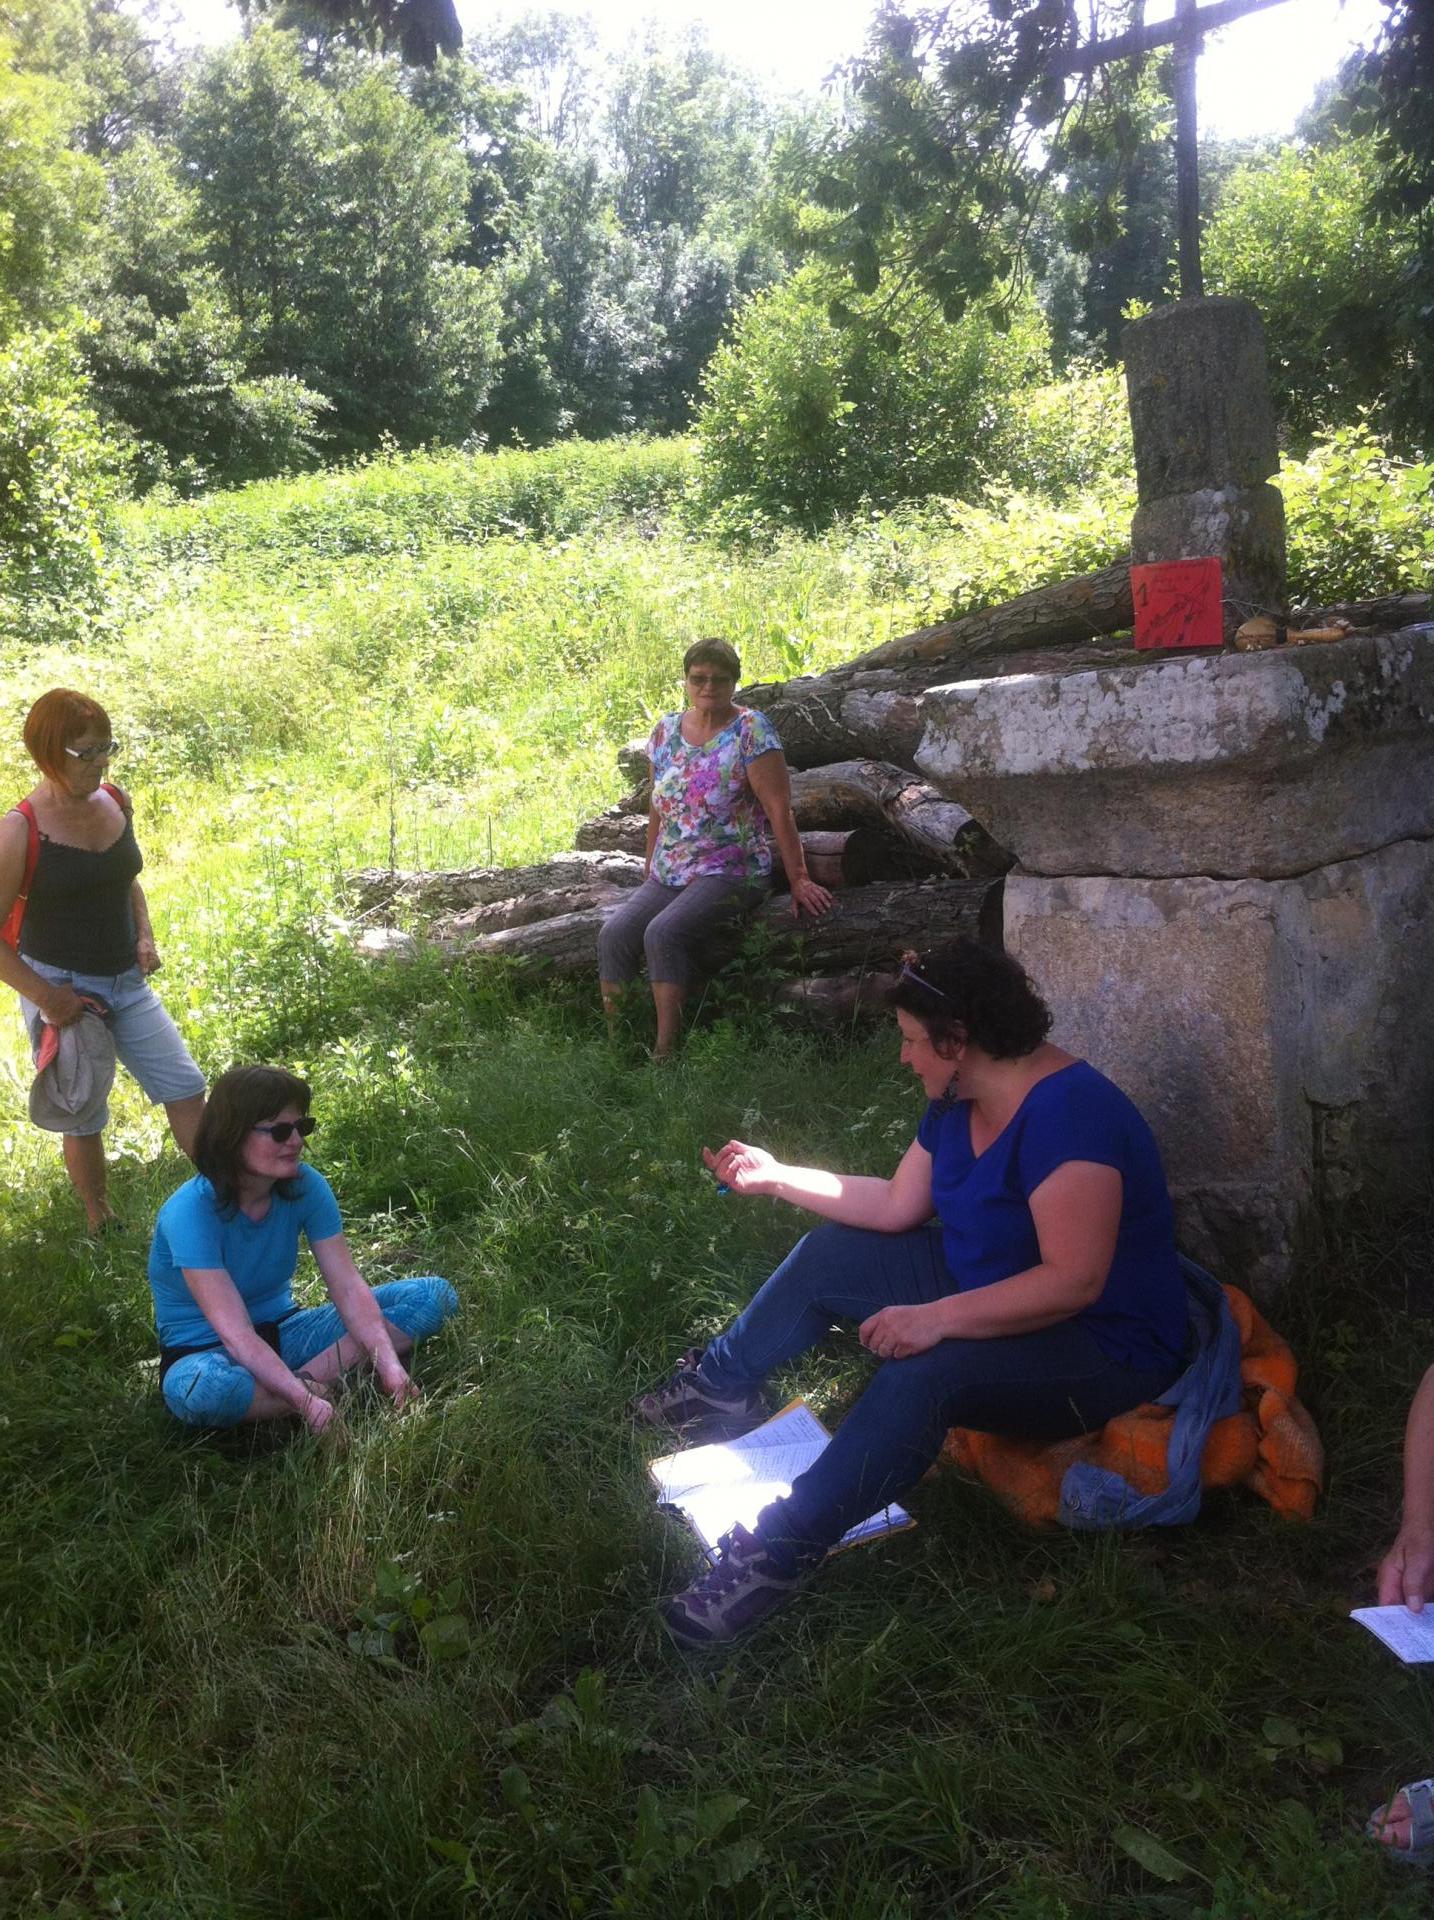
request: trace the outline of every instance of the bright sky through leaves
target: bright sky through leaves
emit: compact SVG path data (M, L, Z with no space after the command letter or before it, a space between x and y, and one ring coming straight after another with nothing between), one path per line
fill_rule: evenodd
M1284 4L1245 19L1212 36L1200 66L1201 130L1222 137L1289 133L1321 80L1334 72L1351 47L1371 39L1385 12L1379 0L1286 0ZM558 10L589 12L609 44L619 44L647 18L671 25L688 18L701 21L713 46L791 91L815 91L834 66L858 50L875 0L690 0L689 4L652 5L652 0L591 0L587 7ZM176 0L186 37L213 43L237 31L238 13L223 0ZM468 32L479 31L503 15L482 0L458 0L458 11ZM1169 17L1175 0L1150 0L1146 15L1150 22Z

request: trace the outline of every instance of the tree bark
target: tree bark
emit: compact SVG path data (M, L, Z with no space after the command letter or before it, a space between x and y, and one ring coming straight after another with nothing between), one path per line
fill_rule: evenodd
M1130 627L1133 621L1128 562L1121 562L1098 572L1039 589L1009 602L898 638L820 676L746 686L740 690L740 702L767 712L777 726L789 764L804 770L840 760L870 757L910 766L921 734L920 695L929 687L981 672L1011 670L1014 664L998 657L1019 650L1071 647Z
M646 813L629 813L620 806L614 806L579 826L575 835L575 847L584 851L609 851L626 853L642 858L645 854L647 825Z
M901 843L922 863L914 870L977 878L1006 872L1012 860L967 811L906 769L871 759L843 761L796 772L792 777L793 810L802 832L850 827L874 829ZM889 877L903 877L894 868Z
M877 878L910 878L933 872L978 877L1007 871L1011 859L968 812L904 768L871 759L842 761L792 774L792 808L805 846L813 833L853 833L853 842L844 852L840 884L858 884ZM641 856L645 849L646 817L611 809L577 829L579 848L620 850ZM826 886L834 883L813 873Z
M798 962L808 972L849 972L898 967L903 949L928 946L961 934L1000 944L1002 883L941 877L924 881L871 884L842 893L832 911L818 920L795 919L786 896L771 898L755 917L772 935L771 959L780 962ZM436 942L453 959L503 958L519 963L522 969L576 976L595 974L597 934L609 907L594 905L529 924L491 932L453 931ZM741 937L711 954L714 965L735 953Z
M496 903L510 905L551 894L603 890L610 894L642 884L642 860L621 852L577 852L560 854L551 861L527 867L424 871L365 869L348 876L363 913L385 912L401 906L425 918L457 914Z
M1403 626L1426 621L1431 617L1431 595L1425 591L1383 596L1375 599L1324 606L1302 607L1292 610L1288 624L1302 628L1320 627L1341 618L1357 629L1393 632Z

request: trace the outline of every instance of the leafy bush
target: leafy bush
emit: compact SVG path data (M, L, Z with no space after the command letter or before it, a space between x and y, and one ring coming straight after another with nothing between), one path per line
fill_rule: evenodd
M1288 539L1288 587L1291 603L1319 604L1434 587L1434 464L1400 463L1365 423L1337 430L1315 446L1305 461L1285 461L1278 482L1285 499Z
M1017 393L1003 411L985 463L988 475L998 485L1054 502L1134 479L1133 442L1123 374L1119 367L1075 366L1064 379Z
M943 516L954 538L951 554L940 571L942 617L953 618L976 609L999 604L1026 592L1118 562L1129 554L1129 528L1135 505L1134 487L1118 483L1063 505L1015 491L989 506L954 501L943 504Z
M0 349L0 615L9 631L29 640L67 632L76 620L99 605L102 588L101 521L117 490L116 461L93 410L74 334L62 330L19 333Z
M935 493L963 495L980 487L984 453L1025 391L1048 374L1046 327L1031 307L1003 334L980 312L950 325L929 299L911 300L893 328L880 324L871 301L861 313L832 318L818 269L806 269L750 301L706 370L706 400L698 424L701 459L696 504L699 516L718 530L741 531L782 524L815 529L865 500L882 506Z

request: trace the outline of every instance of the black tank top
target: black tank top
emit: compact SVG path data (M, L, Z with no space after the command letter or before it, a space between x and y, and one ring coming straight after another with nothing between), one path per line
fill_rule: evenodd
M21 956L78 973L113 975L128 971L136 962L136 931L131 902L131 887L144 862L127 811L122 832L112 845L98 852L51 840L42 834L20 935Z

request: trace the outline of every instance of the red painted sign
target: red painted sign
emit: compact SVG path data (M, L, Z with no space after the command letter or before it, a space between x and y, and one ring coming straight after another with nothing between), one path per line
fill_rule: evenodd
M1130 570L1135 619L1134 644L1139 650L1219 648L1223 642L1222 611L1222 564L1214 557L1133 565Z

